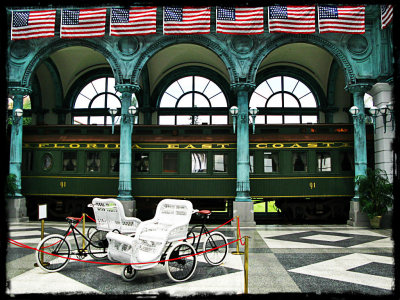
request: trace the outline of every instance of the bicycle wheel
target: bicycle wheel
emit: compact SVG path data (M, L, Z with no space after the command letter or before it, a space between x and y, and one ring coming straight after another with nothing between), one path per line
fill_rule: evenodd
M121 278L122 276L123 280L129 282L134 280L137 274L137 270L135 269L130 265L125 265L121 273Z
M107 256L107 252L108 242L106 238L107 231L97 230L90 236L90 242L88 246L88 252L91 257L95 259L105 259Z
M37 264L41 269L47 272L56 272L61 270L68 264L71 251L71 247L69 243L64 236L57 234L52 234L40 241L37 247L38 251L37 251L35 256Z
M204 256L207 262L212 265L218 265L222 264L226 257L228 249L226 237L221 233L219 232L215 232L210 235L207 238L204 244L203 249L205 251L209 251L204 253Z
M196 253L193 247L189 243L185 242L180 242L169 250L166 257L166 269L168 277L172 280L176 282L180 282L188 280L194 273L197 265L197 256L195 256Z

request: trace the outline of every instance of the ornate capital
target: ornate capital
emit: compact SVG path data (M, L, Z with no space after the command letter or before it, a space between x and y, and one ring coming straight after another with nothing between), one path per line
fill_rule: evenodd
M372 85L368 83L358 83L354 84L346 85L345 90L353 94L358 93L365 93L371 89Z
M30 95L32 93L32 89L27 87L8 87L8 90L9 94L14 95L22 95L20 96Z
M137 84L117 84L116 86L115 84L115 88L118 92L125 93L135 93L139 91L140 90L140 86Z
M241 92L239 91L253 92L256 87L257 86L253 83L250 83L245 82L241 83L235 83L231 84L231 89L236 93Z

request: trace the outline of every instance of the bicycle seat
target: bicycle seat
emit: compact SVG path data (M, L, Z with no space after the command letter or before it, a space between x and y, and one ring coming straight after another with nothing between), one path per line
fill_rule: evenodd
M210 215L211 213L211 211L209 210L201 210L197 212L198 214L205 215Z
M82 218L70 217L66 217L66 220L71 223L78 223L81 219Z

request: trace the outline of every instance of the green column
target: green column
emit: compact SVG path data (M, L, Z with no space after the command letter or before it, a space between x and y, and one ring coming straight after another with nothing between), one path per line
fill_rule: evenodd
M132 196L132 175L131 177L132 169L132 138L133 118L128 114L128 109L132 104L132 94L139 90L139 86L132 84L119 84L115 86L116 90L122 93L121 100L121 111L120 134L120 150L119 173L119 188L118 200L120 200L123 205L127 216L132 216L136 215L136 205L135 200Z
M14 174L16 177L16 183L17 189L15 195L8 195L8 207L9 219L21 221L26 221L28 220L27 216L26 201L21 192L21 175L22 153L23 122L22 116L19 120L12 118L12 123L10 141L10 151L9 174ZM13 106L12 117L16 109L23 109L23 97L32 93L31 89L22 87L9 88L9 93L14 96L13 101Z
M355 173L355 177L359 176L366 175L367 165L367 154L366 131L364 104L364 95L372 86L368 84L354 84L346 87L346 90L353 94L353 105L358 107L359 113L355 116L353 116L354 132L354 153ZM348 224L356 226L363 225L368 221L364 216L360 214L358 186L355 183L354 192L354 196L350 204L350 208Z
M253 203L250 196L250 178L249 145L249 99L251 94L255 88L255 84L247 83L236 83L231 86L237 97L238 114L237 119L237 127L236 131L237 137L237 169L236 192L236 196L233 207L234 216L239 216L241 225L248 226L255 226L254 217L254 210Z

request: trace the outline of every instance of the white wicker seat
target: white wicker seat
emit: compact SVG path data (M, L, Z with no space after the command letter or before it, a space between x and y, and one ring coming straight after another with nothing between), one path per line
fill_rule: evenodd
M153 262L159 260L167 243L173 242L185 239L187 236L188 227L192 214L193 207L191 202L186 200L164 199L158 204L155 216L153 219L141 222L137 229L135 237L130 237L112 232L107 233L108 247L108 256L111 261L119 261L123 263L132 263L134 269L146 269L152 267L156 264L139 264L137 263Z
M111 198L105 199L97 198L92 199L92 205L94 212L96 222L96 226L97 230L108 231L117 231L122 234L135 234L138 226L142 221L138 218L125 216L124 210L122 204L118 200Z

